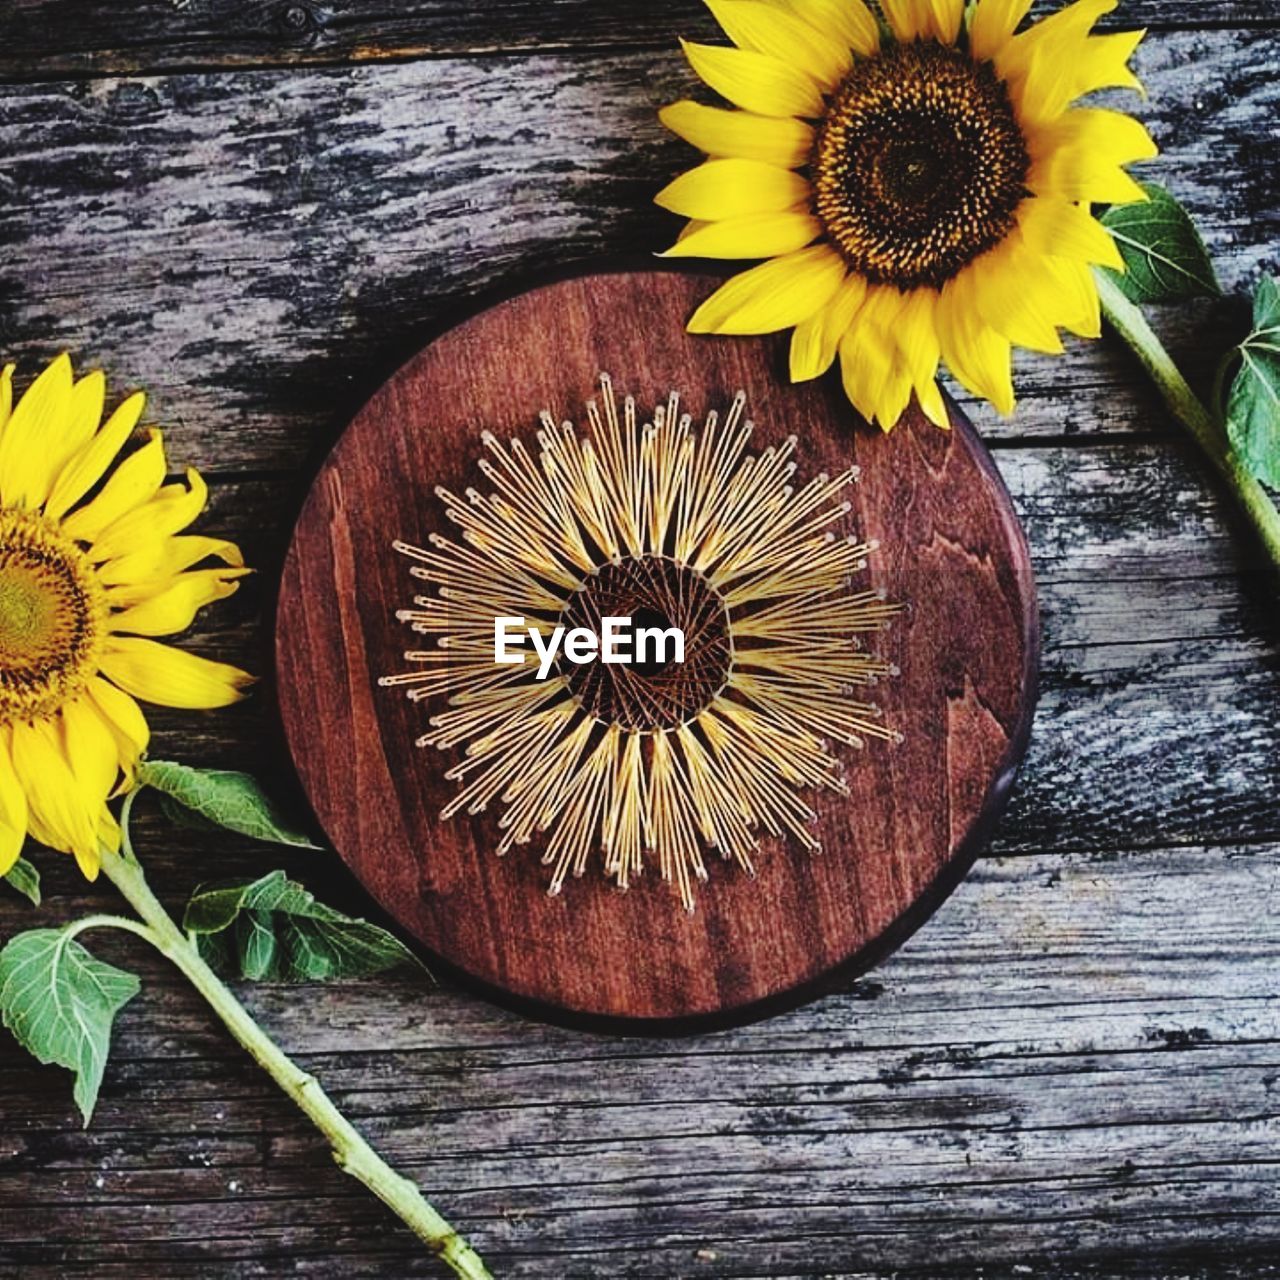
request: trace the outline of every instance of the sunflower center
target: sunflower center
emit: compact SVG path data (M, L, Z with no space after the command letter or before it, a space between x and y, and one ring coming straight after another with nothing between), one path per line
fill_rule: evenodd
M630 617L634 637L641 628L663 630L678 628L684 635L684 662L655 660L620 664L559 662L560 673L566 677L571 692L589 714L602 723L640 732L669 731L688 721L712 701L728 677L732 655L727 614L723 600L699 572L661 556L645 555L603 565L571 596L559 620L566 628L583 627L599 634L604 617Z
M1024 196L1030 157L1007 90L989 63L978 64L962 51L934 42L916 42L891 47L877 57L857 63L837 92L818 135L812 162L816 209L827 233L852 270L873 282L906 289L941 286L979 256L998 244L1014 229L1014 212Z
M107 615L105 596L87 557L40 516L29 512L9 510L0 512L0 724L45 717L85 687L97 668L97 659Z

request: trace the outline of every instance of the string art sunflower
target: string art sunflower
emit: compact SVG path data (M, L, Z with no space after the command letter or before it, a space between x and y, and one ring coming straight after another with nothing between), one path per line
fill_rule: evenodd
M738 111L679 101L660 113L666 126L710 157L659 192L656 203L691 220L668 256L767 260L728 281L695 312L688 329L703 334L761 334L793 328L789 371L794 382L819 377L839 356L844 389L861 416L891 430L915 394L924 413L940 427L949 421L935 378L942 360L962 385L1006 414L1013 410L1012 347L1061 354L1061 329L1090 339L1100 336L1099 300L1091 266L1125 269L1112 237L1090 213L1091 203L1117 204L1147 199L1123 166L1157 154L1143 125L1118 111L1072 105L1082 96L1107 87L1142 88L1127 64L1144 33L1091 34L1095 24L1118 0L1078 0L1019 33L1032 0L880 0L884 24L862 0L706 0L735 48L682 42L693 71Z
M97 877L102 846L118 852L122 833L106 802L131 780L150 738L147 721L135 698L177 708L214 708L237 701L252 678L238 669L157 641L187 628L201 607L232 594L246 570L238 547L221 539L182 533L205 507L207 488L196 470L187 470L184 482L165 483L168 469L160 432L152 429L136 448L128 449L146 401L136 392L103 421L105 378L97 371L77 380L66 355L53 360L14 405L11 364L0 373L0 875L16 863L28 834L56 850L72 853L89 880Z
M898 736L857 692L893 671L887 662L863 650L858 637L882 629L896 609L876 592L851 587L875 547L840 531L851 505L839 497L857 471L797 481L794 438L751 454L742 393L722 417L713 409L697 428L675 393L642 423L634 398L619 404L607 375L587 411L587 433L544 412L535 452L486 432L480 470L493 490L436 491L462 540L432 535L428 549L396 542L429 590L396 616L437 644L405 654L413 669L380 678L383 686L406 686L409 698L443 700L417 745L463 751L446 776L462 785L441 818L501 806L499 854L543 835L553 895L599 851L606 874L626 889L651 856L691 910L694 882L707 879L704 850L713 849L749 873L762 833L816 849L807 790L848 792L834 748ZM634 624L681 630L685 660L626 665L569 662L561 653L545 680L531 649L517 665L495 664L495 618L522 617L545 642L557 626L598 631L605 617L630 617Z

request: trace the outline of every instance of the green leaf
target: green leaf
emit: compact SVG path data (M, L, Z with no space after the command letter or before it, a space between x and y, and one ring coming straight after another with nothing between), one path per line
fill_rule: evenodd
M1174 197L1157 184L1141 183L1149 202L1113 206L1101 219L1115 240L1127 268L1127 274L1108 273L1129 300L1139 304L1172 302L1191 298L1220 296L1221 290L1206 246L1188 213Z
M1227 408L1227 426L1232 445L1241 459L1256 478L1273 489L1280 489L1280 285L1275 278L1264 277L1256 291L1254 301L1254 330L1239 348L1241 366L1231 390Z
M87 1127L96 1103L109 1050L110 1035L115 1015L141 989L136 976L94 958L67 930L35 929L13 937L0 953L0 1016L19 1042L42 1063L64 1066L75 1073L74 1097Z
M35 866L24 859L20 858L3 877L14 889L30 900L33 905L38 907L41 903L40 876Z
M206 832L221 831L223 828L193 810L186 807L170 795L163 792L157 792L158 803L161 811L170 822L183 829Z
M137 772L140 782L161 792L207 822L262 841L307 848L319 848L308 837L287 822L251 775L237 771L200 769L166 761L146 761Z
M416 959L390 932L361 919L353 919L316 901L301 885L287 879L283 871L275 871L255 881L197 888L187 907L182 926L193 936L203 958L221 973L253 980L316 981L370 976L404 963L417 964Z

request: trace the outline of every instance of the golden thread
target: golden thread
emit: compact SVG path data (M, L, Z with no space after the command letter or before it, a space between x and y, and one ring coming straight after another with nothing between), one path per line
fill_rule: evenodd
M601 396L588 405L588 432L543 413L536 460L518 439L504 445L486 431L480 469L494 490L437 491L462 540L432 535L426 548L397 541L414 577L430 586L396 617L436 644L404 654L413 669L379 680L415 699L443 700L417 745L463 751L446 776L461 786L441 818L501 805L499 854L542 837L552 895L600 849L606 874L625 890L655 852L661 875L693 910L693 883L708 878L702 851L713 848L751 874L762 834L817 849L806 791L821 788L848 794L832 745L860 748L868 738L897 739L874 705L853 695L894 670L861 648L859 636L883 629L897 609L877 592L849 589L875 546L837 533L851 506L836 499L858 472L795 482L795 436L755 454L746 451L752 431L740 392L723 419L713 410L697 430L675 393L642 424L631 396L619 405L608 375L601 375ZM517 615L541 633L644 612L685 630L685 662L656 669L561 662L540 682L532 647L518 666L494 663L494 619Z
M1015 227L1014 211L1025 196L1030 159L1007 89L989 63L976 63L964 52L931 40L890 46L876 58L858 61L837 93L819 131L812 162L816 211L830 238L853 271L875 283L907 289L942 286L975 259L1003 241Z
M732 655L729 622L723 600L700 573L661 554L609 561L587 578L568 601L559 619L567 629L580 626L600 635L603 617L630 617L634 627L680 628L685 638L685 657L683 663L614 665L571 663L561 655L556 666L564 674L572 696L598 721L642 732L674 728L687 721L708 704L728 679Z
M85 688L96 670L108 612L105 594L86 555L37 513L11 509L0 512L0 723L9 724L48 716Z

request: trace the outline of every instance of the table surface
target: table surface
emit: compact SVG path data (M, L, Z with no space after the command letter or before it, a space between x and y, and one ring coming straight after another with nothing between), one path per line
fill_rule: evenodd
M883 967L806 1008L752 1027L685 1040L604 1039L529 1022L451 985L402 977L323 988L247 987L245 1001L381 1148L469 1234L502 1277L1280 1276L1280 923L1280 632L1274 592L1231 514L1124 352L1105 341L1018 362L1021 404L1012 421L971 405L1026 522L1040 586L1046 648L1034 741L1010 810L988 854L932 921ZM364 399L450 308L482 288L585 256L660 247L674 228L649 197L690 155L657 127L655 108L691 88L674 36L712 37L710 17L692 0L545 0L282 3L238 0L8 0L0 16L0 349L28 371L61 348L108 370L117 388L145 384L175 460L201 466L212 487L206 527L238 536L261 573L191 637L191 646L269 671L269 620L286 535L320 458ZM104 938L98 949L143 974L145 991L123 1014L93 1127L81 1131L66 1075L0 1043L0 1273L34 1277L439 1275L406 1231L331 1162L322 1142L173 974L138 947ZM1137 107L1166 152L1158 171L1204 227L1231 299L1157 317L1160 330L1201 379L1247 313L1241 294L1279 262L1280 0L1130 0L1119 17L1151 31L1137 59L1151 99ZM286 867L331 902L355 897L335 857L174 830L145 813L140 846L158 891L177 908L195 881ZM156 754L255 769L284 795L290 787L268 683L253 701L226 714L158 716ZM0 890L0 936L109 904L109 888L85 886L68 858L39 855L48 900L40 913Z

